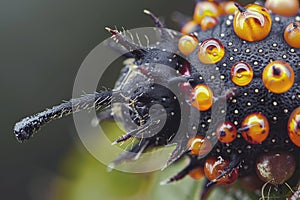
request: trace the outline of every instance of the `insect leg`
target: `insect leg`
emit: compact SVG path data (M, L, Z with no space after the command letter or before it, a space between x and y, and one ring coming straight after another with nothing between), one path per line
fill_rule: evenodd
M119 43L129 51L130 51L130 54L134 55L135 58L139 58L143 57L143 56L146 52L142 47L136 44L131 41L128 40L122 33L117 30L114 30L110 28L106 27L106 30L112 34L112 38L117 42L115 43Z
M156 27L160 28L164 28L164 26L162 22L157 18L159 17L156 17L153 13L148 10L144 10L144 13L150 16L156 26Z
M14 129L14 133L18 141L22 142L27 140L43 126L47 123L51 122L53 120L58 119L83 110L93 109L100 110L107 107L112 103L113 95L113 91L106 91L98 93L92 94L88 94L78 98L72 99L59 105L55 106L51 108L29 117L27 117L16 123Z
M125 161L133 160L137 160L140 156L143 151L149 146L150 142L151 141L147 140L142 139L136 144L135 144L131 150L127 151L122 154L110 164L109 165L108 167L111 169L112 169L117 165Z
M198 160L192 159L191 159L190 163L182 170L174 176L168 179L161 182L160 184L163 185L173 182L178 181L182 179L187 175L193 170L199 167L200 166Z

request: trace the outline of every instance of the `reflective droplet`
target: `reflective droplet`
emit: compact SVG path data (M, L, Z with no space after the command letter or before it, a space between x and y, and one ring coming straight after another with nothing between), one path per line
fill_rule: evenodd
M299 147L300 147L300 107L299 107L295 109L290 116L288 121L288 125L287 130L288 128L288 134L292 142Z
M231 78L232 82L239 86L245 86L249 84L252 81L254 73L253 75L253 71L252 68L248 63L244 62L237 62L232 66L231 73Z
M205 64L213 64L218 62L223 58L225 54L225 50L223 44L218 40L214 38L210 38L203 41L200 46L198 53L198 57L201 62Z
M200 24L202 20L205 16L217 17L221 15L222 11L222 10L218 5L218 4L214 2L213 2L202 1L198 2L195 8L194 13L193 19L198 23Z
M178 42L178 48L182 54L187 55L191 54L196 48L198 45L198 39L194 36L189 35L185 35L181 37L180 38Z
M236 169L235 168L232 172L225 175L218 180L216 180L228 166L229 165L229 161L225 160L220 157L216 158L217 157L210 157L206 159L204 166L204 171L205 175L209 180L217 183L218 184L229 184L234 182L238 177L238 170Z
M224 122L220 124L219 125L216 130L216 134L218 138L219 141L223 143L229 143L236 139L237 133L237 131L235 125L230 122Z
M262 142L268 137L269 131L269 124L267 119L263 114L259 113L253 113L249 115L242 121L241 128L243 138L250 143L255 144L261 143Z
M223 14L227 15L234 14L237 9L237 7L235 5L236 2L232 1L225 1L220 3L220 7L222 8L223 12Z
M198 180L204 177L204 171L203 167L199 167L195 168L189 172L189 176L194 179L197 180Z
M200 28L199 24L195 21L192 21L194 20L188 22L182 27L181 32L182 33L186 35L187 35L194 32L198 30L200 30Z
M216 17L206 16L202 19L202 20L200 24L201 28L203 31L211 29L217 25L218 23L218 21Z
M269 182L272 184L276 185L280 185L287 181L288 179L292 177L296 168L296 164L294 155L292 153L288 152L278 152L274 151L276 152L271 152L265 153L259 156L256 162L256 172L259 178L265 182Z
M272 11L272 13L278 14L284 16L295 16L297 13L299 9L299 1L297 0L266 0L265 5L265 7Z
M270 32L272 25L272 20L270 15L268 11L263 7L257 4L251 4L245 7L245 8L236 4L238 6L238 10L235 15L234 20L234 30L237 35L242 39L250 42L255 41L259 41L267 37Z
M212 146L211 142L207 140L204 136L197 135L195 136L190 138L187 145L187 148L191 150L190 153L191 155L200 156L204 156L210 152L212 148Z
M288 63L281 61L277 60L270 63L265 67L263 72L262 79L264 84L267 89L274 93L283 93L287 91L293 86L294 80L294 72L292 68Z
M284 38L287 43L292 47L296 48L300 48L300 22L293 22L295 23L290 23L286 28L284 32Z
M190 97L191 102L192 106L196 108L201 111L205 111L211 108L211 107L213 103L213 93L211 89L206 85L202 84L198 84L197 86L192 89Z

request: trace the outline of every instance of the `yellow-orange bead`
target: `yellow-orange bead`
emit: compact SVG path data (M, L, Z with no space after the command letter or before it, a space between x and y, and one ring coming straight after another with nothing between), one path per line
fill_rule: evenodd
M242 135L246 141L247 141L250 143L255 144L263 142L268 136L269 132L269 124L267 119L263 114L259 113L255 113L248 115L244 120L243 119L241 131L242 129Z
M284 32L284 38L287 43L292 47L296 48L300 48L300 22L293 22L295 23L290 23L286 28Z
M188 142L187 147L190 151L191 149L190 153L191 155L200 156L204 156L208 154L211 150L212 149L212 145L210 141L209 141L203 136L202 136L196 135L198 136L191 137Z
M296 15L299 9L299 4L298 0L266 0L265 7L269 9L274 13L277 14L284 16L292 16Z
M230 122L223 122L217 127L216 132L216 136L217 136L219 141L223 143L229 143L236 139L237 133L236 127Z
M288 134L292 142L299 147L300 147L300 107L299 107L295 109L290 116L288 122Z
M237 9L236 5L235 7L235 2L233 1L224 1L226 2L221 2L220 5L221 9L222 7L223 13L223 14L230 15L230 14L234 14Z
M195 8L194 13L193 19L198 23L200 24L202 20L205 16L217 17L221 15L222 11L218 5L218 4L214 2L200 1L202 2L198 2Z
M288 63L281 61L277 60L272 62L267 65L263 71L262 79L264 84L267 89L274 93L283 93L287 91L293 86L294 80L294 73L293 69Z
M187 55L191 54L197 47L198 45L198 39L194 36L189 35L185 35L181 37L180 38L178 42L178 48L182 54Z
M225 50L223 44L218 40L214 38L210 38L205 40L201 43L198 53L198 57L201 62L205 64L213 64L218 62L223 58L225 54Z
M187 22L183 27L182 26L181 33L182 33L186 35L187 35L196 31L199 29L200 29L200 27L198 23L192 20L192 21Z
M255 4L251 4L247 6L244 8L236 4L238 6L238 10L235 15L233 24L234 26L234 30L238 37L242 39L250 42L255 41L259 41L267 37L270 32L272 25L272 20L270 15L268 11L263 7L259 5Z
M253 72L252 68L248 63L244 62L237 62L232 66L231 73L231 79L233 83L239 86L245 86L249 84L252 81L254 73Z
M194 179L196 180L200 179L204 177L204 171L203 167L198 167L194 169L189 172L189 176Z
M211 29L217 25L218 23L218 21L216 17L206 16L202 19L202 20L200 24L201 28L203 31Z
M211 89L206 85L202 84L198 84L196 87L195 86L191 92L191 96L190 97L192 106L196 108L201 111L205 111L210 109L213 103L213 93Z
M218 180L215 179L218 178L219 174L220 176L224 170L228 167L229 163L229 161L225 160L220 157L216 158L217 157L210 157L206 159L204 166L204 172L206 177L211 181L213 181L217 183L218 184L229 184L234 182L238 177L238 169L234 169L233 171L228 174L225 175Z

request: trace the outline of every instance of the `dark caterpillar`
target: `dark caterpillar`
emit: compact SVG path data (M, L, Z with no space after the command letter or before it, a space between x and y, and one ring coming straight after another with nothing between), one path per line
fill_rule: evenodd
M299 181L300 113L300 17L298 1L269 0L264 6L253 4L243 7L233 2L217 1L201 1L197 3L192 21L185 22L180 35L165 29L162 23L150 11L145 11L160 29L162 41L154 46L144 47L133 43L116 30L107 29L120 44L131 52L125 55L135 60L125 66L114 91L106 91L84 96L59 105L31 117L26 118L16 124L14 132L19 141L27 140L42 126L50 121L84 109L95 109L99 111L101 120L112 116L100 115L111 109L111 105L117 103L120 113L113 113L114 117L120 119L129 132L114 142L118 143L133 137L139 140L131 150L123 154L113 162L114 165L127 160L131 160L141 153L155 147L173 144L177 145L166 166L185 156L191 159L187 167L164 183L176 181L189 174L196 179L204 177L207 181L201 199L205 198L210 187L215 184L229 184L240 178L257 175L263 182L273 184L278 188L287 183L295 187ZM299 190L291 194L291 199L298 199ZM154 106L160 104L164 109Z

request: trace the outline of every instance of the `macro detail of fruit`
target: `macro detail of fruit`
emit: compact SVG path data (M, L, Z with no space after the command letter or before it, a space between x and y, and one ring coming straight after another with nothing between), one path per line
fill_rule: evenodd
M299 183L300 147L300 22L299 2L295 0L267 0L264 4L260 3L243 6L232 1L198 1L195 7L193 18L181 27L181 34L175 35L171 41L169 33L162 28L161 35L166 40L151 47L139 47L128 56L135 60L126 66L116 85L121 89L116 93L129 99L130 103L118 107L119 111L129 107L130 112L112 113L120 118L129 132L114 142L119 143L135 137L140 141L113 162L115 164L135 159L126 153L140 154L155 147L176 144L176 148L167 163L167 167L183 157L188 157L190 161L184 169L163 183L178 181L188 175L194 179L206 179L200 199L205 199L213 185L228 185L238 180L242 182L248 177L254 177L255 181L261 181L266 185L271 184L279 193L283 187L290 187L290 199L297 199L300 193L297 187ZM123 97L114 97L111 91L105 91L88 98L78 98L23 120L15 125L15 134L19 141L27 140L43 125L52 120L79 110L94 107L101 112L111 109L111 103ZM156 104L162 105L166 111L167 119L164 126L156 134L156 120L160 120L161 113L158 109L150 116L150 108ZM116 30L107 29L122 46L128 49L137 45L126 39L124 35ZM152 82L155 78L167 85L175 81L176 89L175 93L167 88ZM148 11L144 12L151 17L158 28L164 27L157 17ZM124 83L124 77L131 75L133 65L138 72L132 80ZM166 65L178 72L170 75L167 70L158 68L158 64ZM131 130L125 119L132 119L138 128ZM177 132L181 123L184 127L183 132ZM173 52L164 51L165 47L176 50ZM182 113L189 114L182 121ZM150 80L150 85L140 84ZM131 89L132 84L139 87ZM264 196L263 188L260 195ZM98 104L93 103L96 98Z

